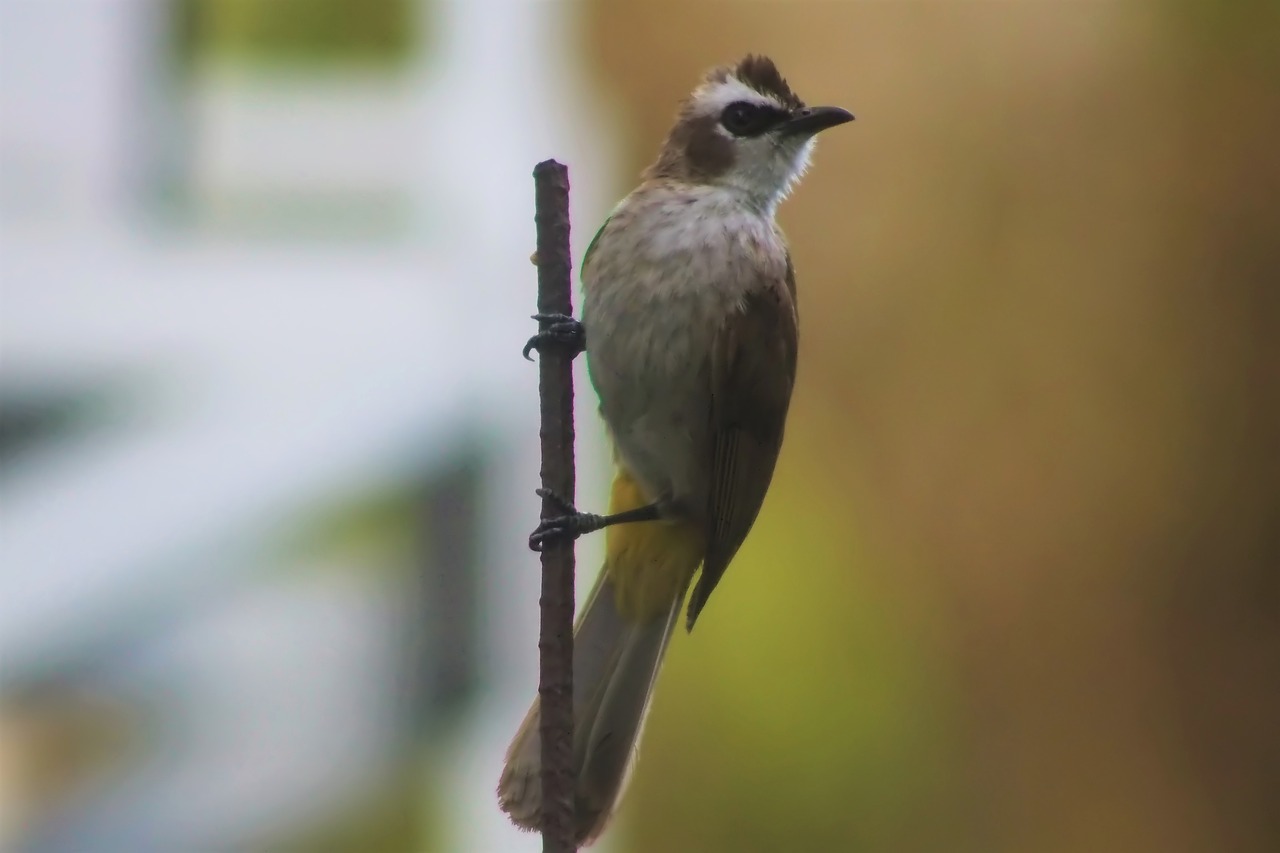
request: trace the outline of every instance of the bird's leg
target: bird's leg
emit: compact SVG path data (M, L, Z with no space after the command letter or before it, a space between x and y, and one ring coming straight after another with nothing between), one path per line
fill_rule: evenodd
M532 314L532 318L544 324L538 333L531 337L522 350L524 358L531 361L530 352L535 349L542 353L544 347L551 346L562 348L571 360L585 350L585 331L582 323L569 316L557 313L545 314Z
M529 537L530 549L541 552L549 544L563 540L571 541L581 536L616 524L657 520L661 518L660 504L656 503L606 516L581 512L550 490L538 489L536 494L550 500L561 514L542 521Z

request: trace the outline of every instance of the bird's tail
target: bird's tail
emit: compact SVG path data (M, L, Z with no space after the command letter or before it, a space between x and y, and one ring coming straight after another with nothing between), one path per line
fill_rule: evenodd
M575 627L573 666L575 824L578 844L588 844L603 831L627 783L660 665L677 621L689 582L703 555L701 533L690 524L666 522L642 522L607 528L606 562ZM541 829L539 709L536 699L509 747L498 788L500 806L519 827L532 830ZM610 513L642 506L646 500L634 480L621 470L614 482Z

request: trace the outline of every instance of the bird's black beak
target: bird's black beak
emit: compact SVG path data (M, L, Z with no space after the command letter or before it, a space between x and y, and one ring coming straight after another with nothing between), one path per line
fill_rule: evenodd
M782 132L787 135L811 135L826 129L852 121L855 117L848 111L839 107L822 106L818 107L808 107L794 111L781 127Z

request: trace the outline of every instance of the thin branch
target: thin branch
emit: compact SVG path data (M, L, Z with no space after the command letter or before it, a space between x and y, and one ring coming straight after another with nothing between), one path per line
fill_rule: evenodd
M539 643L539 679L543 853L574 853L575 847L572 757L573 729L572 704L572 670L575 558L572 540L548 545L542 552L541 620ZM534 168L539 313L572 315L568 172L565 166L549 159ZM575 490L572 354L559 347L546 347L539 357L539 382L541 418L542 485L572 504ZM559 508L548 498L543 498L542 518L557 516Z

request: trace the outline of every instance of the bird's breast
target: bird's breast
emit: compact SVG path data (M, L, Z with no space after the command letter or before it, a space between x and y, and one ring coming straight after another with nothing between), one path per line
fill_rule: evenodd
M785 276L786 252L771 219L748 209L722 191L634 194L620 206L599 238L583 276L588 368L601 402L601 411L621 452L650 484L676 475L655 470L674 465L698 467L707 444L710 385L710 355L718 332L749 290L760 286L761 276ZM665 481L659 488L682 490Z
M771 219L747 207L730 192L708 188L690 188L684 192L635 192L613 215L584 272L584 321L588 337L588 356L602 371L628 374L669 385L696 378L690 375L708 355L717 332L748 291L758 287L763 276L785 276L786 251Z

